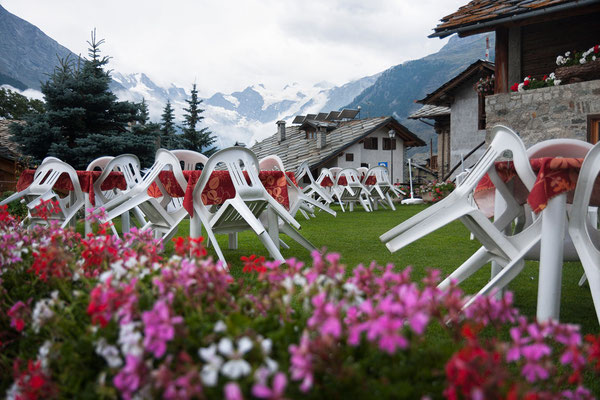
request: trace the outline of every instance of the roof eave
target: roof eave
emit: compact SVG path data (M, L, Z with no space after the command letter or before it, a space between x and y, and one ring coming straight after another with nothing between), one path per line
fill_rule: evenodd
M446 29L439 31L435 31L427 37L431 38L438 37L442 39L455 33L464 34L474 30L480 33L493 30L496 26L512 22L516 22L541 15L545 15L594 4L598 3L600 0L577 0L572 2L560 4L553 6L537 9L523 13L515 14L509 16L471 24L456 27L456 28Z

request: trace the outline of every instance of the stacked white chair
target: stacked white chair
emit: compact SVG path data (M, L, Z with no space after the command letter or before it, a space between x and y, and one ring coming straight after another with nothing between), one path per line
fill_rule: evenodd
M329 193L321 186L319 181L314 179L311 173L307 161L301 163L295 172L295 176L298 183L302 182L304 177L308 177L310 182L302 188L303 193L306 195L322 202L326 205L333 203L333 199Z
M350 211L353 211L354 204L358 202L369 213L371 209L368 198L368 190L361 182L357 170L352 168L347 168L342 170L338 173L336 183L339 194L340 204L345 203L347 204ZM346 180L345 185L339 182L343 182L342 177ZM342 209L344 211L343 206Z
M44 160L35 173L33 182L24 190L14 194L3 200L0 205L4 205L21 198L26 203L28 210L28 216L23 222L28 221L30 225L39 224L46 224L50 221L58 221L63 228L75 221L74 218L85 202L83 194L76 171L70 165L52 157ZM61 197L52 189L63 173L66 173L69 177L73 187L73 191L67 196ZM54 201L58 202L59 208L47 215L47 220L36 214L36 207L40 205L42 201Z
M597 178L600 172L600 144L596 144L588 154L584 160L579 176L574 195L572 207L569 220L568 229L571 237L579 255L581 262L588 280L598 320L600 323L600 232L597 228L597 221L590 221L588 211Z
M287 184L287 188L289 201L289 214L293 217L297 216L298 211L307 211L312 213L315 207L321 210L329 213L334 216L337 214L327 206L303 193L303 191L294 184L286 174L285 176ZM277 230L285 234L310 251L314 250L317 248L288 224L279 217ZM259 167L261 171L281 171L285 173L285 168L281 159L276 155L272 155L266 157L259 161ZM279 238L273 238L274 241Z
M187 184L178 159L172 153L165 149L159 149L156 154L154 164L143 177L139 183L124 193L110 200L103 205L106 213L106 220L110 221L119 216L138 207L148 222L141 229L153 229L156 238L161 238L166 241L176 233L178 224L188 215L187 211L182 207L172 211L167 210L167 205L171 202L172 198L166 191L159 178L160 171L171 170L182 192L186 190ZM148 190L153 183L157 185L162 194L161 198L154 198L148 194Z
M273 197L269 195L259 179L259 163L257 158L250 150L239 147L233 147L218 151L210 157L194 189L194 217L198 217L205 228L219 258L224 264L226 261L215 237L216 234L229 234L251 229L256 233L272 257L277 260L285 261L278 248L260 220L261 215L269 208L274 215L293 228L299 229L300 225ZM236 193L234 197L227 200L218 208L205 205L202 200L202 192L208 183L211 175L215 169L221 166L225 167L229 173L235 188ZM249 182L248 182L244 171L247 175Z
M376 209L379 203L383 205L387 202L391 209L395 211L395 208L390 193L395 194L398 189L394 188L390 180L387 168L383 166L374 166L366 172L363 184L367 187L369 199L373 208ZM368 185L367 182L370 176L375 177L375 183Z
M198 152L182 149L177 150L172 150L171 153L175 155L180 162L182 170L193 171L197 170L201 170L208 160L208 157ZM172 198L170 204L166 207L171 211L179 209L183 206L183 198Z
M125 154L112 158L105 166L99 177L94 183L94 189L96 208L106 207L106 205L118 196L127 196L128 192L141 184L143 179L140 170L140 163L138 157L132 154ZM106 179L110 176L111 172L118 172L122 173L126 183L126 189L122 191L118 189L111 191L103 191L101 188ZM131 210L141 227L145 226L147 222L141 209L136 205ZM130 213L127 211L121 214L122 233L130 231ZM117 234L113 224L112 228L114 233Z
M93 171L104 171L106 165L115 157L109 156L103 156L94 160L87 165L86 171L90 172ZM84 206L86 215L87 217L88 210L92 210L92 205L89 199L89 196L85 195L85 204ZM86 218L84 223L85 225L85 235L91 233L91 226L90 221ZM106 196L111 197L111 193L106 193Z

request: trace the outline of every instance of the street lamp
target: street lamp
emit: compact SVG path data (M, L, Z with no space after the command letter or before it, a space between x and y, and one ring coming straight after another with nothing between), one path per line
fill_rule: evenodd
M394 183L393 176L393 141L395 140L395 136L396 134L395 130L389 130L388 133L390 140L390 152L391 156L390 169L391 180L392 184Z

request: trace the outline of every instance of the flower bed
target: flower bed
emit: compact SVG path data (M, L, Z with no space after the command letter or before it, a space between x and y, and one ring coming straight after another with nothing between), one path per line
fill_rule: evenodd
M420 186L416 191L417 195L427 202L431 202L435 203L443 199L455 189L456 185L452 181L440 182L434 181L424 185Z
M0 372L0 390L10 398L34 399L59 397L148 398L186 399L195 398L406 398L542 399L547 398L583 399L594 398L584 386L583 376L592 382L600 365L600 336L581 337L577 326L530 322L513 308L510 293L501 300L482 298L464 314L460 311L465 299L459 289L438 290L439 272L431 271L421 283L411 281L410 270L372 264L347 271L336 254L314 254L311 267L291 259L284 267L255 256L245 258L244 275L236 280L223 268L206 259L201 240L176 239L174 256L159 256L160 244L148 233L134 231L120 239L108 235L105 226L86 238L54 226L24 230L3 208L0 212Z

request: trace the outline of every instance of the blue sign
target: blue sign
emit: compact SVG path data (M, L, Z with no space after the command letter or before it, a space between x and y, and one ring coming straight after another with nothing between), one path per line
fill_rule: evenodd
M381 166L388 167L388 163L386 162L379 162L378 165Z

